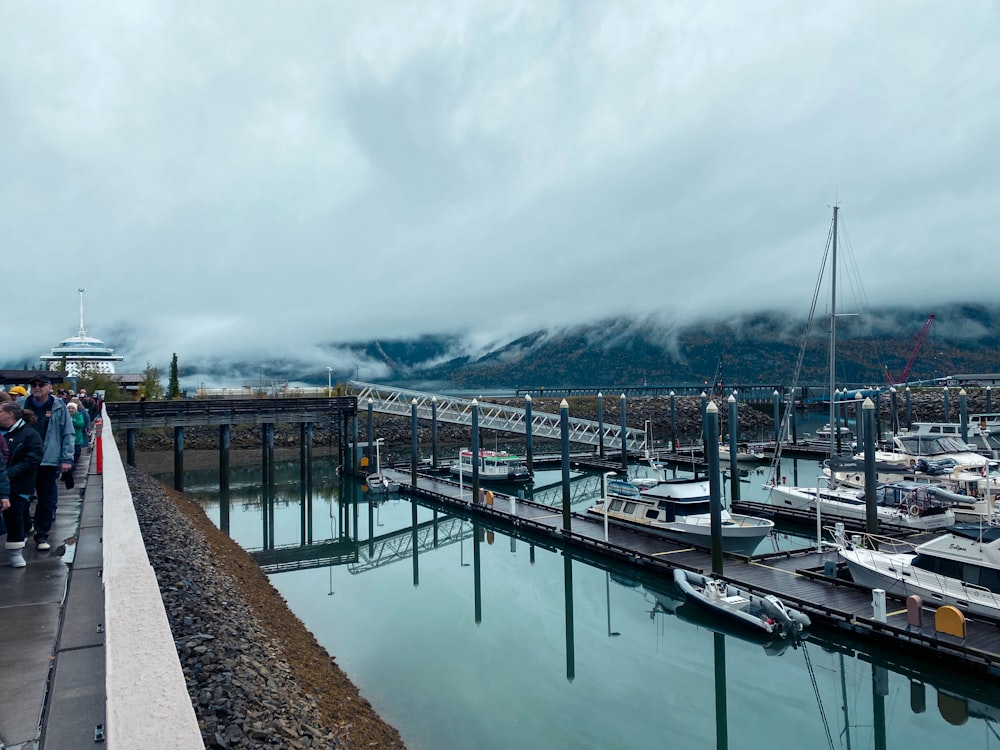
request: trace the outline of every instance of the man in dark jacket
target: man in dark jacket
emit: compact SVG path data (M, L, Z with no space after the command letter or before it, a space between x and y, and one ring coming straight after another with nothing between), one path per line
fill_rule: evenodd
M36 550L45 551L50 549L48 537L56 513L58 497L57 480L61 473L72 470L75 434L65 401L52 395L52 385L48 376L42 372L34 376L30 382L30 395L17 401L24 410L33 412L36 418L31 425L41 435L43 447L43 457L37 473L35 494L37 498L34 522Z
M19 568L27 566L22 554L27 530L24 527L25 507L35 490L37 471L42 459L43 450L41 438L35 430L27 426L22 408L13 402L0 403L0 439L7 447L6 474L10 484L9 503L3 510L3 517L7 527L6 549L11 567Z

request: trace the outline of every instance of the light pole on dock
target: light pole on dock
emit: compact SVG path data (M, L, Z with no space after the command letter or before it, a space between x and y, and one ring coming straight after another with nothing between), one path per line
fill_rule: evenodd
M328 388L327 395L328 397L332 395L332 369L334 368L328 366L326 369L328 370Z

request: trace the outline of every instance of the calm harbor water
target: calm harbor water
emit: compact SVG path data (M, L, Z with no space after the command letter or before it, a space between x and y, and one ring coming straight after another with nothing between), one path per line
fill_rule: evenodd
M412 750L447 748L767 748L1000 747L1000 696L996 687L868 650L863 642L840 642L829 634L815 631L802 647L756 642L717 631L719 624L682 603L670 585L623 570L606 570L574 555L479 526L471 520L398 498L372 504L356 483L338 480L328 459L320 459L314 467L314 492L303 527L297 461L277 465L274 503L264 503L259 466L233 470L228 533L246 549L301 545L302 538L355 541L356 556L344 564L309 567L271 574L272 583L380 713L399 730ZM222 522L216 469L185 474L186 492L198 498L216 523ZM598 480L583 478L574 494L574 510L584 510L599 493ZM785 462L786 473L812 483L820 469L814 461ZM744 499L764 498L763 473L750 472L740 490ZM784 533L764 545L790 547L809 544L798 534ZM538 472L537 485L558 482L560 472Z

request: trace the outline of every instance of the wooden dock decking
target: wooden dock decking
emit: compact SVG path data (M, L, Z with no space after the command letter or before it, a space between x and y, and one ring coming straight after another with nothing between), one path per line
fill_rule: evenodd
M933 611L925 606L923 629L919 632L908 627L904 601L887 596L887 622L873 619L872 592L849 581L823 575L825 563L838 560L835 549L819 553L815 551L772 553L752 558L726 554L724 561L724 578L758 593L773 594L808 614L817 628L832 628L864 638L881 647L909 652L958 668L989 675L1000 675L1000 623L967 617L967 634L965 640L933 632ZM526 536L555 541L556 546L577 550L593 558L626 565L664 579L671 586L674 567L711 573L711 553L707 549L684 545L665 538L611 524L605 541L603 521L579 512L570 513L570 530L564 530L562 509L502 495L493 490L493 506L473 502L471 490L444 479L418 475L417 486L411 486L408 472L384 471L400 482L402 494L476 515L499 530L509 529Z

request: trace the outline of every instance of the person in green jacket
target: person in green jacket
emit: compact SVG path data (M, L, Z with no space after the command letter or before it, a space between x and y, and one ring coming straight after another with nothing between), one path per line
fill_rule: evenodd
M85 429L86 423L85 417L79 410L78 406L72 402L68 402L67 405L75 434L74 443L74 467L78 462L83 448L87 443L87 438Z

